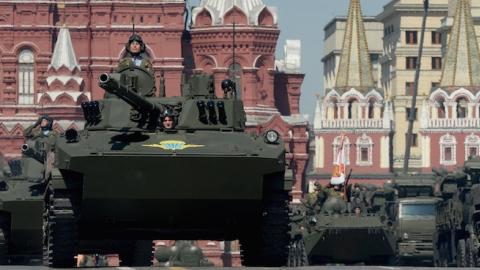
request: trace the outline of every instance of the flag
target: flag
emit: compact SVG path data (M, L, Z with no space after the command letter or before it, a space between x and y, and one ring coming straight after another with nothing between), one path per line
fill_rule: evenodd
M345 180L345 174L346 170L345 165L346 162L344 150L344 142L345 136L343 133L340 138L340 141L339 146L337 149L337 153L335 153L335 157L334 166L330 183L334 185L344 184Z

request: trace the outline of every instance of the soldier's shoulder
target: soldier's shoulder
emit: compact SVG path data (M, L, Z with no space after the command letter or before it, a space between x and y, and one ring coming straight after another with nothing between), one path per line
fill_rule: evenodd
M129 58L124 58L122 59L121 59L117 67L119 68L117 69L121 69L129 66L132 60Z

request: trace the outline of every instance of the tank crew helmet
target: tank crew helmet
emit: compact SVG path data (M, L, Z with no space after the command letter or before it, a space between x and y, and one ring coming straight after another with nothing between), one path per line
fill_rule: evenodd
M45 126L41 126L42 131L51 131L53 128L53 119L47 115L42 115L40 118L40 122L45 119L46 121L47 119L48 124Z
M177 121L176 116L174 112L171 108L166 108L162 114L161 118L162 124L162 125L165 129L167 127L163 124L164 122L167 117L172 121L173 126L171 128L175 127L177 123L175 122Z
M130 53L130 54L134 54L130 51L130 44L135 41L139 43L140 45L140 52L137 54L141 54L145 52L146 50L146 46L141 36L135 33L130 36L128 41L126 45L125 44L126 51Z

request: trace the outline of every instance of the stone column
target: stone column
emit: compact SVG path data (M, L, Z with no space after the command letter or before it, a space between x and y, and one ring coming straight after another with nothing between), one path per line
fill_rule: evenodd
M383 106L382 104L376 103L374 106L374 119L380 119L381 117L381 110ZM386 110L389 108L385 107L384 110Z
M475 118L475 109L476 103L472 102L470 102L469 104L468 102L467 117L468 118Z

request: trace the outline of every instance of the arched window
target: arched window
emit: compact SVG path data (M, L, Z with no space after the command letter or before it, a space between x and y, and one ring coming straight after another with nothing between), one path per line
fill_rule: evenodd
M373 143L371 138L364 133L362 136L357 139L356 145L357 145L356 149L357 153L356 160L357 165L362 166L368 166L373 164Z
M465 160L468 160L469 157L479 156L480 146L480 137L472 133L468 136L466 136L465 141Z
M34 85L35 87L34 65L35 61L33 52L29 49L24 49L20 52L18 61L19 65L18 74L18 104L34 104Z
M359 108L358 101L354 99L350 101L349 100L348 107L348 119L359 119Z
M350 164L349 155L350 151L350 147L349 138L345 136L344 138L343 147L344 152L343 153L344 161L346 165ZM333 148L333 156L332 163L335 163L336 161L335 159L337 155L341 140L341 136L339 136L334 139Z
M441 149L440 158L440 164L443 165L455 165L456 163L456 146L457 142L455 137L449 134L446 134L440 138L440 145Z
M372 100L370 100L368 106L369 104L368 109L368 117L369 119L373 119L375 117L374 112L375 102Z
M457 118L465 118L467 117L467 113L468 101L464 98L459 98L457 101Z
M440 99L436 101L437 109L438 118L441 119L446 118L446 113L445 102L443 98Z
M236 84L237 96L240 100L242 97L242 80L243 74L241 65L237 63L233 64L229 67L229 76Z

